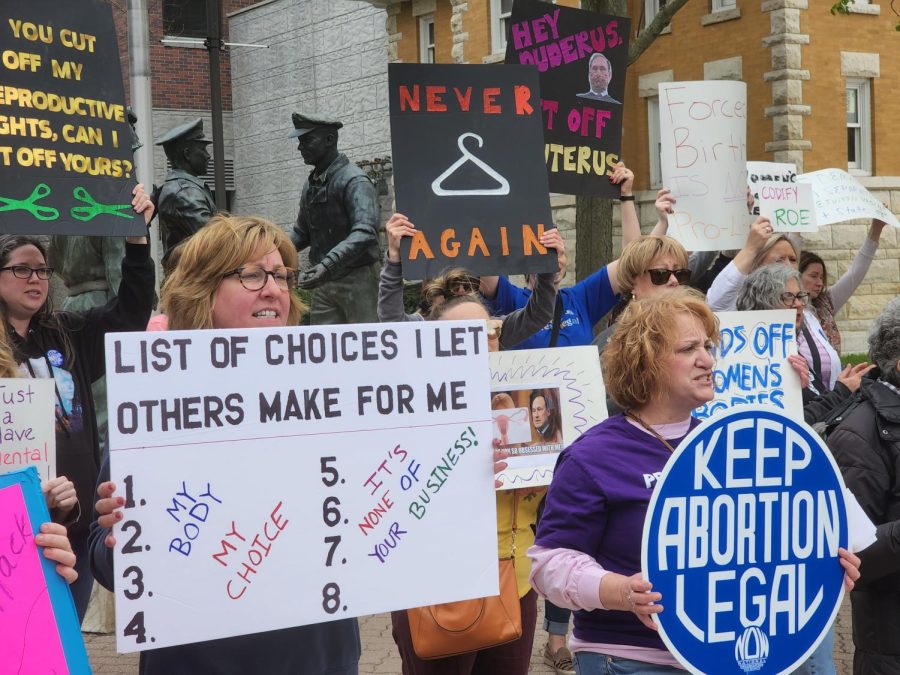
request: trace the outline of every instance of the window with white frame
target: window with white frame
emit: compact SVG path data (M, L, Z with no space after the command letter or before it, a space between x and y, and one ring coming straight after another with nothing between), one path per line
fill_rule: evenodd
M661 162L661 147L660 124L659 101L658 96L647 97L648 139L650 184L652 188L657 189L662 187Z
M491 0L491 18L492 50L494 54L506 51L506 43L510 22L513 0Z
M435 63L435 39L434 16L431 14L419 17L419 46L420 50L419 59L419 63Z
M736 8L736 0L711 0L711 11L716 12L723 11Z
M872 171L871 150L871 128L870 79L848 79L846 83L847 146L848 166L850 172L859 175L870 175Z
M649 25L655 17L662 7L666 5L667 0L644 0L645 25Z

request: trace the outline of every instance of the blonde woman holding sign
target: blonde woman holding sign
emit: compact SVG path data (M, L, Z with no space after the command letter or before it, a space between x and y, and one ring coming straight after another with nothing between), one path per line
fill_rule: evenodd
M219 328L279 327L297 324L305 308L293 290L298 252L280 227L260 218L219 215L184 243L177 266L167 278L161 293L161 304L168 317L170 330ZM360 649L357 619L343 620L141 652L141 675L192 675L198 673L265 673L269 675L356 675ZM110 530L121 518L125 501L109 478L108 460L102 468L96 508L97 517L91 528L91 566L98 581L112 591L114 585L112 549L116 541Z

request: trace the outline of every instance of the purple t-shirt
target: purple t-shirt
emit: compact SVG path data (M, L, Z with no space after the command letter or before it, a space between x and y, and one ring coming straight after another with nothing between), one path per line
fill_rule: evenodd
M641 541L646 510L658 477L672 453L658 439L631 424L621 415L616 415L595 426L580 437L560 455L546 499L545 509L538 528L535 544L547 548L564 548L580 551L591 556L606 570L629 576L641 571ZM584 641L666 649L657 633L643 626L633 613L613 610L574 611L574 636ZM674 448L683 438L667 439ZM699 424L699 420L691 419L691 428Z

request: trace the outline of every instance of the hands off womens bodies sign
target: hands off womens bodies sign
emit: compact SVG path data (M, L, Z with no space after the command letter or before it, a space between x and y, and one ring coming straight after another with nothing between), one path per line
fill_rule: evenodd
M665 610L656 616L662 638L670 650L691 672L724 675L750 673L789 673L806 658L819 643L835 617L843 595L843 571L837 559L837 547L847 545L848 533L841 475L825 445L807 425L769 410L744 407L704 422L681 443L666 466L651 499L644 525L642 558L643 573L661 595Z
M107 340L112 477L126 497L123 524L116 529L117 641L119 651L143 650L498 593L489 378L484 322L438 322L430 324L359 325L310 329L203 331L110 335Z
M507 42L506 63L534 65L540 74L541 108L544 118L544 150L551 191L555 192L603 197L618 197L619 190L606 179L619 159L620 152L630 20L532 0L516 0L513 5Z
M60 1L56 0L4 0L0 37L3 48L3 76L0 82L0 232L22 233L111 235L142 234L147 231L142 218L130 209L133 174L130 127L127 123L116 33L110 3L103 0Z
M403 241L403 269L405 278L432 278L449 266L461 266L478 275L556 271L556 255L539 244L540 234L553 228L546 173L541 156L542 141L537 71L524 66L497 66L389 64L389 77L392 144L398 209L418 227L416 235Z

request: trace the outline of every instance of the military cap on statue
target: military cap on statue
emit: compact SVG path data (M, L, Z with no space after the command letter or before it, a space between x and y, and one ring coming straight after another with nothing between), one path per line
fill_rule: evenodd
M295 129L289 135L290 138L299 137L317 128L328 128L339 129L344 125L340 121L330 117L318 115L297 113L292 113L292 120Z
M208 144L214 142L204 136L203 127L203 122L201 118L197 118L196 120L179 125L171 129L167 132L154 143L158 146L163 145L178 141L192 141L206 143Z

